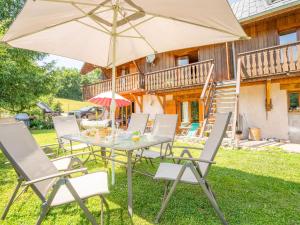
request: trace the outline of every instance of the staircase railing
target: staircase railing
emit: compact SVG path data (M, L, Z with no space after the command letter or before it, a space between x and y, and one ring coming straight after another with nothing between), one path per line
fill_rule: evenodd
M232 139L235 139L235 136L238 125L239 107L239 96L240 92L241 74L241 70L242 62L241 64L241 59L240 57L237 61L237 65L236 88L235 105L233 116L232 131Z
M201 127L200 136L201 137L203 137L206 124L209 116L210 110L212 103L212 99L215 87L214 77L213 74L214 64L211 64L208 75L203 88L200 98L200 104L202 104L203 114L203 123Z

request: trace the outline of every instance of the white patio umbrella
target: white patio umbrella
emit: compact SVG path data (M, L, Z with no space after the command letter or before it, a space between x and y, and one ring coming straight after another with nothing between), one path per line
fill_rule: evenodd
M112 91L114 100L115 86L116 66L147 55L178 49L224 42L247 38L226 0L151 0L27 0L23 9L2 40L11 46L59 55L87 62L104 67L112 67ZM114 116L115 104L112 100L111 111L114 133Z

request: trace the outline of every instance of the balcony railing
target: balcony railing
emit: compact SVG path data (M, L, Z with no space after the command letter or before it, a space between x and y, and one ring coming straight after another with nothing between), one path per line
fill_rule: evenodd
M204 84L209 72L210 68L213 63L213 60L207 60L205 61L198 62L184 66L170 68L153 72L147 73L143 75L139 73L131 74L119 77L116 80L116 92L121 93L131 92L135 90L139 90L152 91L175 88L187 87L197 85ZM112 90L111 89L111 79L98 82L91 85L84 86L83 91L84 99L88 99L100 93Z
M300 71L300 42L296 42L288 44L275 46L257 50L248 52L245 52L238 55L241 60L241 79L261 78L267 76L272 76L283 75Z
M133 73L135 74L130 74L122 76L116 78L116 92L120 93L120 92L124 93L124 92L137 90L143 88L144 88L144 82L143 77L142 75L138 73ZM88 99L94 96L103 92L110 91L111 91L112 87L112 84L111 79L107 79L90 85L87 85L83 87L83 91L84 99Z
M152 72L145 74L145 89L148 91L162 90L183 87L187 87L197 85L204 84L210 68L214 60L207 60L205 61L198 62L190 64L183 66L175 67L157 71Z

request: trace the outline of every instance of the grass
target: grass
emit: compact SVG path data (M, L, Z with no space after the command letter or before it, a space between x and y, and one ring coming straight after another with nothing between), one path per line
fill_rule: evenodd
M264 151L221 149L216 158L217 164L213 166L208 179L215 193L220 206L230 224L259 225L293 225L300 224L300 154L286 153L277 149ZM111 210L105 216L106 224L136 224L143 225L152 224L156 215L160 208L161 199L163 192L163 183L154 181L150 178L135 174L133 178L134 198L134 216L132 221L127 214L127 183L125 169L118 166L116 177L117 181L116 185L110 188L111 194L107 196ZM207 225L220 223L209 203L198 186L180 184L172 198L161 220L161 224L203 224ZM18 224L34 224L40 212L40 202L30 189L12 207L6 220L0 223L5 225ZM70 204L52 209L43 224L69 225L76 224L88 224L87 220L77 204ZM0 211L2 211L11 194L16 183L16 175L10 165L4 164L6 160L0 153ZM34 136L40 144L55 143L54 131L50 131L34 131ZM91 198L88 202L88 207L99 220L99 198ZM104 168L102 163L89 162L87 166L91 172ZM137 167L155 172L155 168L151 168L147 163L140 163ZM198 156L200 152L193 152L194 156Z
M94 104L89 102L83 101L79 101L67 99L59 98L54 99L58 102L60 102L62 105L62 109L64 112L68 112L73 110L77 110L84 107L94 105Z

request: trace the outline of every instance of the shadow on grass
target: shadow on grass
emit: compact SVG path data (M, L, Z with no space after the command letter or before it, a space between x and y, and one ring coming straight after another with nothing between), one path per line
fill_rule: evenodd
M276 178L256 175L238 170L214 166L211 171L208 181L216 195L217 200L229 224L300 224L300 184L286 181ZM199 185L179 184L161 220L161 224L220 224L219 220ZM134 215L152 224L156 215L160 209L163 192L163 182L155 181L148 177L137 174L133 177L134 205ZM108 198L112 202L116 203L126 210L127 208L127 180L125 171L117 174L117 182ZM147 165L139 164L138 169L146 169Z
M300 224L300 184L286 181L277 178L262 176L224 167L213 166L208 179L216 195L217 200L229 224L243 224L248 225L255 224L272 224L277 225L289 224L293 225ZM110 210L105 212L105 224L152 224L156 215L160 209L163 192L163 182L154 181L153 179L134 173L133 180L134 206L134 215L133 220L127 215L127 179L125 168L118 168L116 175L116 185L110 188L111 192L107 197L110 206ZM184 184L179 184L161 220L161 224L220 224L219 220L199 186ZM20 224L21 221L35 221L39 214L40 201L30 193L25 193L13 206L12 210L8 215L7 224ZM88 220L77 204L74 203L58 207L51 210L45 221L46 224L88 224ZM1 166L0 185L10 187L5 191L11 193L16 180L10 165L3 165L4 159L1 155ZM100 221L100 199L95 197L88 200L87 205L95 217ZM141 163L137 165L137 169L148 170L154 173L156 169L145 163ZM87 164L90 171L94 171L103 166L102 163L97 163L91 162ZM7 202L9 194L6 199L1 199L2 202ZM9 174L9 179L5 179L5 174ZM2 212L4 204L1 204L0 211Z

